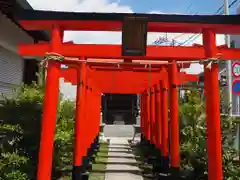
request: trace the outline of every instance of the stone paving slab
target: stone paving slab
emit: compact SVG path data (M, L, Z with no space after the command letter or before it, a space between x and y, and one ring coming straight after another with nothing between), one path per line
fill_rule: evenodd
M137 166L125 164L119 164L121 165L117 164L110 164L112 165L108 165L107 170L113 171L114 170L118 170L122 172L125 170L128 172L132 172L131 171L135 172L139 171L140 172L139 168Z
M133 158L108 158L108 162L113 163L118 162L122 164L123 163L129 164L133 164L136 163L137 164L136 160Z
M105 180L142 180L144 179L140 176L135 174L127 173L116 173L118 174L112 173L107 173L105 176Z
M105 125L103 132L105 137L131 137L129 138L133 137L134 131L134 129L132 125Z
M125 157L133 157L134 159L135 155L130 152L129 153L123 152L108 152L108 155L111 156ZM111 151L111 150L110 149L110 151ZM131 154L130 155L130 153L131 153Z
M130 149L126 148L109 148L108 152L113 152L126 153L131 152Z
M117 138L113 137L115 138L108 138L110 139L109 143L109 151L108 156L110 156L108 160L109 164L107 164L105 178L105 180L143 180L143 178L140 174L140 170L138 166L137 167L137 162L134 155L132 151L130 150L125 151L124 148L128 147L129 148L131 147L128 143L129 138ZM122 151L120 152L113 152L115 151ZM111 157L111 156L114 156L115 157ZM115 147L113 148L110 147Z

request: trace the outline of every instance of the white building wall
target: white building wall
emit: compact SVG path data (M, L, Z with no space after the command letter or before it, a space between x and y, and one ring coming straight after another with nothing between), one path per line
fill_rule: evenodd
M18 43L33 43L33 38L31 37L3 14L0 11L0 67L0 93L2 93L6 96L11 96L13 91L13 88L21 84L22 83L24 67L24 62L21 56L18 55L18 52L17 47Z

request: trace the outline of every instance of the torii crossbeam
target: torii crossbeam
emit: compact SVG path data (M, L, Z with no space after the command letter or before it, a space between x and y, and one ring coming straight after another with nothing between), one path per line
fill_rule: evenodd
M145 72L123 71L125 70L119 71L115 71L93 70L88 70L87 74L89 79L93 82L98 91L102 93L125 94L140 94L146 89L153 86L163 79L167 76L167 72ZM71 68L61 70L61 76L65 82L69 82L73 85L78 85L78 79L79 79L77 70L76 66L75 68L71 67ZM198 82L198 75L192 75L180 72L178 74L178 85L182 85L189 82Z

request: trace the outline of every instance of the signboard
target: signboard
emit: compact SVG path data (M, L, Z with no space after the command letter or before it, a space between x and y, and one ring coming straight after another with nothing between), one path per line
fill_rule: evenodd
M236 62L232 64L232 73L235 78L240 78L240 63L238 62Z
M147 37L148 27L148 23L147 18L143 17L137 18L139 17L129 16L127 17L125 17L124 20L122 27L122 55L125 56L144 56L146 55Z
M235 95L240 96L240 80L234 80L232 86L232 91Z

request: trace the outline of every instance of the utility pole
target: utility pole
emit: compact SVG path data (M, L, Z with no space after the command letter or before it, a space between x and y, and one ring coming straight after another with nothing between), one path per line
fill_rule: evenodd
M228 60L226 63L227 74L228 84L228 101L229 111L229 115L232 116L232 65L231 60ZM224 15L229 15L229 5L228 0L224 0ZM227 33L225 36L225 42L228 47L230 47L230 37Z

